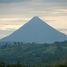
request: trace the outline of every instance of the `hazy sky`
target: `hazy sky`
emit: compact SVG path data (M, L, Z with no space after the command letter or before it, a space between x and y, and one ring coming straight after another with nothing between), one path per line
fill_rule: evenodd
M48 24L49 24L58 30L64 32L66 35L67 33L67 0L0 0L0 38L1 38L11 33L17 29L22 25L28 21L28 20L34 16L39 16L40 17L45 21L46 20Z

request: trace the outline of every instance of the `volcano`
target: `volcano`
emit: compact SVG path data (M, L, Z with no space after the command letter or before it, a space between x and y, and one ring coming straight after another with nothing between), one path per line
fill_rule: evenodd
M39 43L51 43L57 41L62 41L67 40L67 36L64 34L60 32L53 28L45 22L38 17L36 16L34 17L28 22L21 27L10 35L0 40L2 41L5 42L3 41L10 42L20 42L29 43L27 42L32 43L32 42Z

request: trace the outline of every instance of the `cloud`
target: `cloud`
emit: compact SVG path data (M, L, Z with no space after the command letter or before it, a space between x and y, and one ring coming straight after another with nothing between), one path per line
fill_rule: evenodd
M61 7L65 8L66 7L67 9L67 0L42 0L42 2L41 0L42 4L52 7L60 7L63 8Z
M19 2L23 2L28 1L30 0L0 0L0 3L8 3Z
M66 10L67 8L67 0L0 0L1 4L0 5L0 15L5 15L3 16L8 15L12 15L25 16L32 16L36 15L39 16L39 15L41 16L44 15L42 16L47 15L65 15L63 16L67 15L67 13L61 10L62 9ZM2 3L7 2L4 4ZM8 1L8 5L7 3ZM21 2L20 3L20 1L21 1ZM10 4L10 2L11 2L11 3ZM59 10L60 10L60 11L59 12ZM61 11L62 11L62 12L61 13Z
M67 2L67 0L42 0L40 1L51 2Z
M11 34L12 34L12 32L16 31L14 29L10 29L8 30L0 30L0 39L5 37Z
M58 29L61 31L66 31L67 33L67 29Z

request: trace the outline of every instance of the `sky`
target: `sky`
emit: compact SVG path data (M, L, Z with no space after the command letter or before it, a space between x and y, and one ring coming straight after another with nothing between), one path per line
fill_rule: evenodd
M0 38L2 38L9 35L24 24L28 22L32 17L37 16L38 16L45 21L48 21L45 23L47 23L56 29L63 33L67 35L67 0L0 0Z

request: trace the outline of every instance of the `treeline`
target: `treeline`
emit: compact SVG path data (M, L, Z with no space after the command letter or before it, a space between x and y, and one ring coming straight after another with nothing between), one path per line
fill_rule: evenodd
M60 47L64 46L65 47L66 46L67 48L67 41L62 41L64 42L60 42L48 43L34 43L36 42L29 43L17 42L0 42L0 48L8 48L15 47L19 47L25 45L31 45L29 46L35 45L33 46L38 45L44 45L45 47L52 46L59 46L57 47L61 46Z

